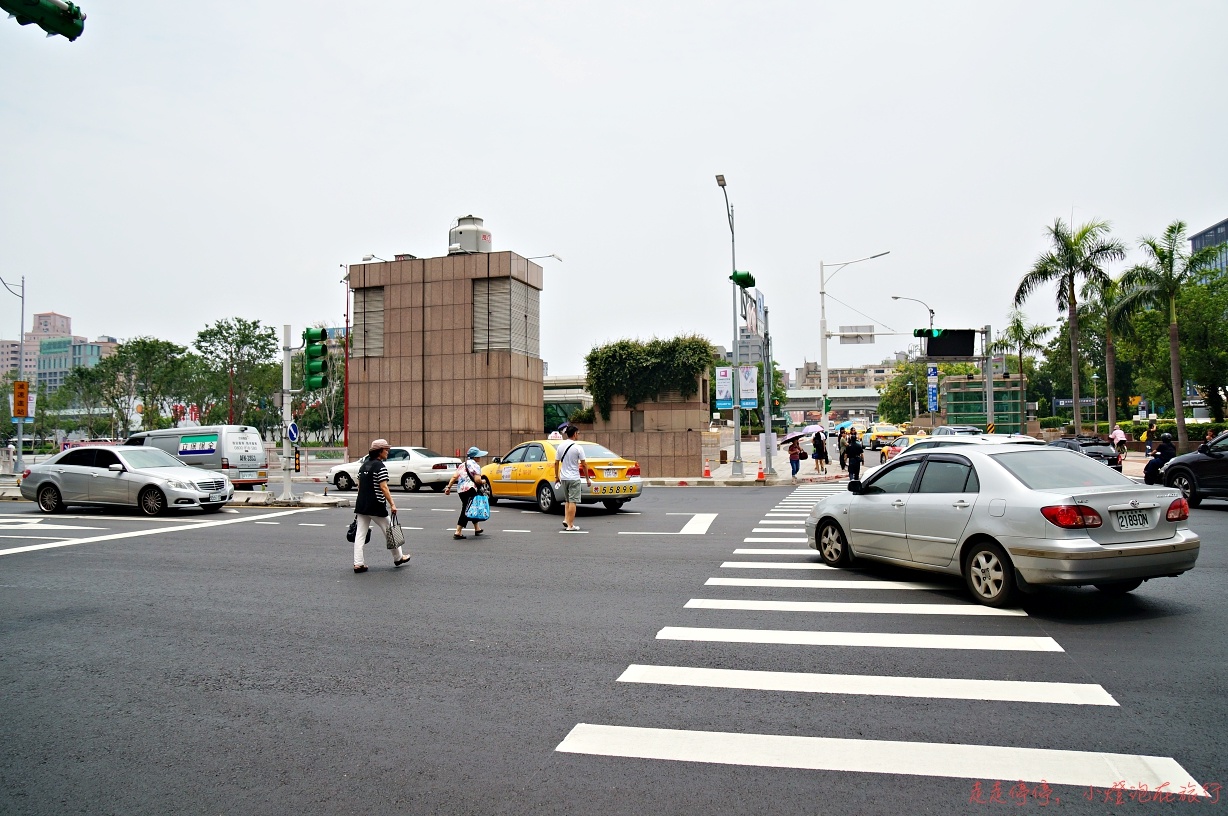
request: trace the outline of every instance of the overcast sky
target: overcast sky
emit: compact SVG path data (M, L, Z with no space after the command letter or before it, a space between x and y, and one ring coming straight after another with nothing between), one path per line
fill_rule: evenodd
M485 218L497 249L564 258L544 261L542 353L551 374L581 373L587 349L607 341L695 332L728 347L733 335L729 231L716 173L724 173L736 212L738 267L754 273L769 305L777 360L787 371L819 357L819 261L840 262L888 250L889 256L844 269L828 284L830 326L872 323L906 333L927 323L924 307L889 296L920 297L936 310L938 327L1002 326L1017 282L1046 244L1044 229L1056 219L1106 219L1129 245L1180 217L1195 231L1228 217L1228 163L1225 159L1228 2L670 2L311 2L150 2L81 0L89 21L75 43L0 19L0 277L27 280L27 310L67 313L77 335L158 336L185 344L216 319L238 315L274 326L343 321L342 266L369 254L445 255L451 220L469 213ZM908 346L912 337L881 336L875 346L830 345L833 366L873 362ZM6 295L0 305L0 338L16 336L20 302ZM1052 324L1057 316L1051 290L1026 305L1031 320Z

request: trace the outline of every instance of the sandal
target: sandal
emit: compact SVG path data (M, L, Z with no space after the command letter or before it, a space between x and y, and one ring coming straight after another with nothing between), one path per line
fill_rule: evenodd
M354 573L362 573L368 571L368 567L365 565L354 566Z
M394 561L394 567L399 567L407 563L411 560L411 554L406 553L402 559Z
M455 534L454 532L453 538L458 540L462 540L466 537L465 536L461 534Z
M474 533L475 537L482 535L484 531L480 529L475 529Z

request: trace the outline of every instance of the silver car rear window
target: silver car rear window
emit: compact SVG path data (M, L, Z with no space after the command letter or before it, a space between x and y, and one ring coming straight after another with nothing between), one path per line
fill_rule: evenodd
M1063 449L1031 448L1014 452L995 454L993 458L1025 486L1034 490L1068 489L1095 486L1134 485L1133 481L1114 470L1095 460Z

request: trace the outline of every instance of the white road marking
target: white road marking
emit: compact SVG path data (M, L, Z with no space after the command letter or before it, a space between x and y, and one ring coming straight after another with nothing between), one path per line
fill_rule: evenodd
M786 534L790 534L805 537L807 532L803 529L783 529L774 527L764 528L756 527L751 530L752 533L763 533Z
M810 513L806 512L791 512L770 510L766 513L768 517L803 517L801 518L809 517Z
M705 585L716 586L798 588L827 589L884 590L935 590L950 589L948 585L914 582L875 580L839 579L835 580L819 579L741 579L713 577L706 580Z
M298 527L299 526L323 527L327 526L326 524L318 523L299 523Z
M0 530L7 532L23 530L39 531L62 530L97 530L108 529L104 527L70 525L43 523L31 523L27 524L6 523L0 525ZM35 522L41 521L41 519L34 519Z
M781 519L765 519L756 523L762 524L785 525L805 525L805 520Z
M281 523L279 522L257 521L256 520L255 524L262 525L278 525Z
M622 535L645 535L652 536L675 535L704 535L719 514L713 513L667 513L667 515L682 515L691 516L690 520L686 523L680 531L674 532L622 531L618 532Z
M733 551L734 554L759 555L818 555L817 551L805 546L777 549L761 548L738 548ZM788 539L788 541L800 544L805 544L806 539Z
M523 529L505 529L500 532L511 533L531 533L531 530Z
M955 635L823 631L759 630L688 627L664 627L657 634L656 639L713 642L897 648L1063 652L1062 647L1050 637L1025 636Z
M0 539L36 540L41 540L56 541L65 540L63 536L45 536L23 535L0 535Z
M1173 758L1109 753L983 745L851 739L628 727L579 723L556 748L557 752L736 765L987 780L1005 779L1061 785L1109 788L1126 779L1128 785L1147 785L1149 789L1164 785L1174 791L1188 785L1205 797L1206 792Z
M1027 617L1027 613L1020 609L994 608L975 603L947 604L808 601L771 601L720 599L690 599L683 608L764 611L857 613L874 614L989 616Z
M800 543L808 540L804 537L748 537L743 539L743 543Z
M1118 703L1101 685L1053 682L806 673L639 665L633 664L618 678L619 682L775 691L927 698L1008 701L1118 707Z
M741 562L729 561L721 564L721 568L744 569L770 569L793 570L831 570L838 569L825 564L815 563L775 562Z
M133 531L80 538L45 544L32 545L0 550L0 556L16 554L26 552L98 542L138 537L163 533L229 525L257 519L250 517L240 517L240 518L203 522L139 531ZM321 508L299 508L291 510L264 514L258 518L265 518L290 515L298 513L315 512Z
M557 531L561 534L566 534L570 535L577 534L588 534L589 531L585 530L568 530L564 529Z

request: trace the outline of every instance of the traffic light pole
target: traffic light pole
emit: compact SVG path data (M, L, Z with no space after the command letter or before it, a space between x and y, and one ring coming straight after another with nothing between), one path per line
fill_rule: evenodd
M773 463L774 436L772 430L772 404L773 372L769 320L770 310L765 305L764 314L763 336L764 358L764 385L763 400L765 424L764 431L767 435L766 464L765 475L770 476L776 475Z
M283 483L282 493L278 498L282 501L293 501L295 497L292 488L292 452L287 430L293 418L292 409L292 368L291 325L285 324L283 328L283 353L282 416L283 421L282 434L282 461Z

